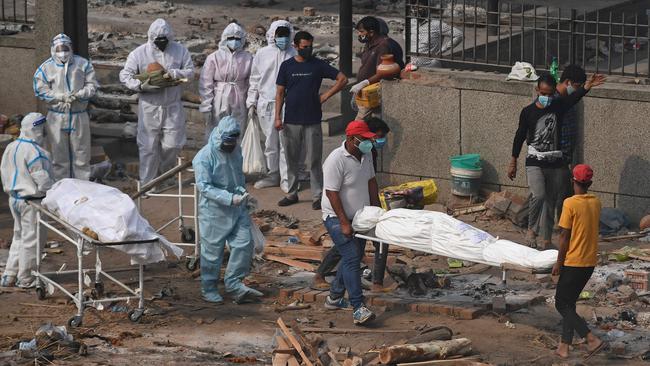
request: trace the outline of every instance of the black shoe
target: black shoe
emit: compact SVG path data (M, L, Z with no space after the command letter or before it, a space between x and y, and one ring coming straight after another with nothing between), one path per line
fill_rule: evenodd
M283 207L292 205L298 203L298 198L297 196L295 197L285 197L281 200L278 202L278 206Z
M321 210L321 200L319 199L317 200L312 202L312 209L315 210Z

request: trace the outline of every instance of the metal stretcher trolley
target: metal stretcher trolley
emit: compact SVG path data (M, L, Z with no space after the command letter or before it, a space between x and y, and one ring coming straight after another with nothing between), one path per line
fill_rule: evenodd
M39 299L43 300L47 295L46 286L51 284L73 300L77 308L77 314L68 320L68 325L72 327L79 327L82 323L85 307L95 305L117 301L123 301L138 300L138 308L131 310L128 314L129 319L134 322L139 322L144 312L143 272L144 264L137 265L138 275L138 288L131 288L102 269L100 256L105 250L117 246L131 244L137 245L154 243L158 242L158 238L143 240L135 240L115 242L103 242L93 239L51 212L39 203L33 202L27 202L38 210L37 217L37 239L40 244L41 226L45 227L76 246L77 264L77 270L62 270L51 272L41 272L41 250L40 245L36 245L36 270L31 272L37 279L36 292ZM54 279L58 275L77 274L78 282L78 288L76 294L69 291ZM104 297L103 277L125 290L128 294L124 296L112 297ZM93 295L91 299L84 296L84 286L85 278L88 273L95 273ZM84 252L95 250L95 268L83 268ZM59 224L64 230L55 227L54 223Z
M198 222L198 192L193 178L192 160L183 162L184 158L178 157L178 165L159 176L141 187L139 181L137 184L137 192L130 197L136 201L138 209L142 212L142 196L151 197L157 197L176 198L177 202L178 214L160 227L155 230L160 233L165 229L176 222L178 222L178 229L181 234L181 238L182 242L172 242L172 244L182 247L194 247L194 254L186 256L186 268L192 272L198 267L199 249ZM172 178L176 174L177 187L172 187L177 191L173 193L153 193L149 191L160 183ZM192 176L187 179L192 181L193 190L191 194L187 194L182 192L183 182L183 171L188 171ZM191 200L193 210L191 215L184 214L184 202L185 198ZM193 224L192 227L186 226L186 220L192 220Z

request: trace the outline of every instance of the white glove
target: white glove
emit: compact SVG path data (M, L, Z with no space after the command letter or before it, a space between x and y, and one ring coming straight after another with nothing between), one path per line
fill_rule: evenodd
M235 206L239 206L245 201L246 197L246 195L242 195L236 194L232 196L232 205Z
M356 95L357 94L364 88L370 84L368 80L367 79L358 83L351 87L350 92L351 93Z
M157 91L162 88L159 86L151 85L150 82L150 78L140 85L140 87L141 91L146 92L153 92Z
M67 94L64 98L64 103L69 104L70 104L76 100L76 98L75 96L71 94Z
M69 94L65 93L61 93L55 92L54 94L53 92L52 98L54 102L65 102L66 96Z
M256 107L257 106L253 105L252 106L248 108L248 118L250 118L253 114L254 116L257 112L256 111Z
M246 189L245 188L241 186L237 186L235 189L235 193L239 194L244 195L248 193Z
M163 74L163 78L166 79L172 79L171 75L167 72Z
M213 119L213 115L212 112L203 112L204 122L205 120L206 126L208 126L212 123Z

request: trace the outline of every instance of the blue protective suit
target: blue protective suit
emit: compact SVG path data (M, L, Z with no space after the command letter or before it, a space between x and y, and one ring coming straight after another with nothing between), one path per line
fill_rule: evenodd
M203 297L208 301L220 302L221 298L217 289L225 244L229 244L230 254L224 280L226 291L234 295L236 303L253 293L258 297L262 294L245 286L242 281L249 272L253 255L254 245L251 235L251 220L245 205L234 206L232 196L241 195L245 181L242 168L243 160L241 149L238 144L231 153L221 151L220 146L225 136L232 136L240 133L240 126L233 117L225 116L212 131L207 145L200 150L193 160L196 184L199 192L199 227L201 251L201 285Z

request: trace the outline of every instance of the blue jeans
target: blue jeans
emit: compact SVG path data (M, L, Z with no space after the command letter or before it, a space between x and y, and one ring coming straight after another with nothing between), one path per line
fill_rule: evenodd
M349 300L355 310L363 304L364 300L362 291L361 280L360 265L363 255L365 247L365 240L352 237L345 236L342 232L340 221L337 217L328 217L324 223L327 230L334 243L335 247L341 255L341 261L335 278L331 285L330 292L332 298L338 298L343 297L347 289Z

